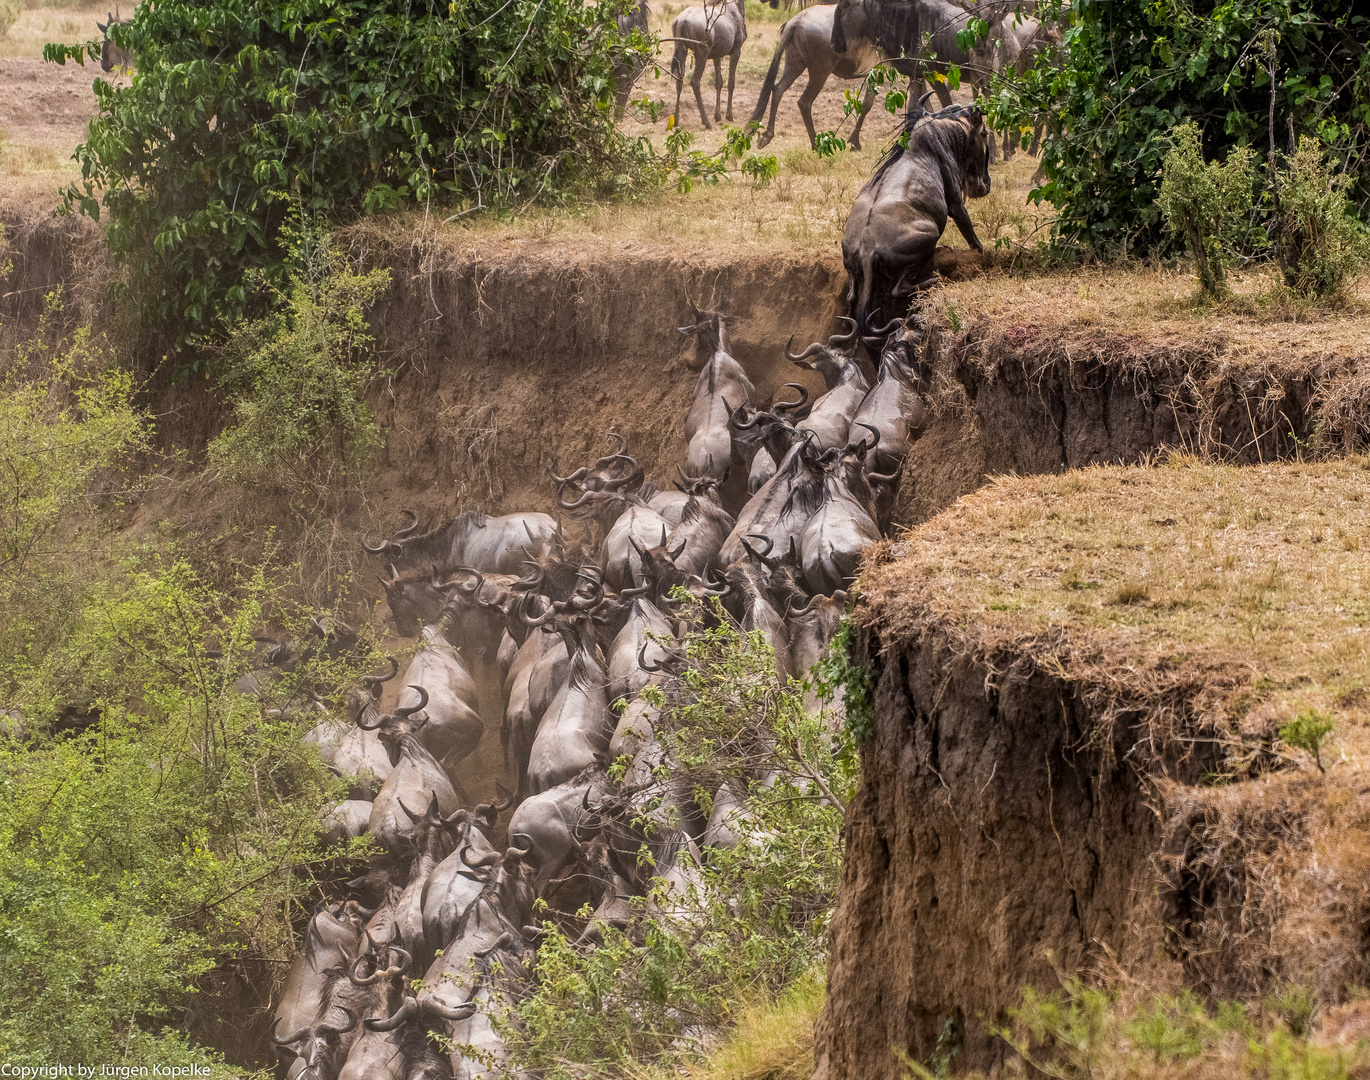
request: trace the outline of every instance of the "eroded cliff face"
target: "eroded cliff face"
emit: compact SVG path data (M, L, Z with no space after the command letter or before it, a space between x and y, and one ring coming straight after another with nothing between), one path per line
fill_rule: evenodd
M848 814L844 874L832 931L827 1006L817 1033L817 1073L822 1080L894 1080L905 1073L891 1047L924 1061L955 1052L956 1068L991 1068L1001 1060L1006 1045L992 1034L1025 984L1051 990L1059 985L1052 964L1072 971L1100 944L1118 951L1132 948L1130 922L1152 889L1147 857L1156 845L1159 826L1128 767L1105 764L1103 749L1088 748L1073 691L1040 671L1024 679L998 675L931 635L886 657L877 685L875 738L864 748L861 786ZM867 635L866 654L877 655L880 641Z

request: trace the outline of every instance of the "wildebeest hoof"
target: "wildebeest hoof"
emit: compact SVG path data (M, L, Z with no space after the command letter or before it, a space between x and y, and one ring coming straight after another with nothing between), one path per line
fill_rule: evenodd
M861 147L859 138L853 137L849 144L851 150L856 151L860 151Z
M764 148L773 140L773 134L763 134L759 139L757 144L759 148Z

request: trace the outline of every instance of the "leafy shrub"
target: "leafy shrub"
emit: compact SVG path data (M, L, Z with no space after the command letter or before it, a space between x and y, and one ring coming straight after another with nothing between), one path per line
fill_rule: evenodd
M1283 273L1285 286L1298 293L1318 298L1342 294L1370 258L1370 238L1349 211L1347 195L1354 179L1347 173L1330 173L1325 155L1317 140L1305 135L1276 180L1276 207L1270 227L1274 253Z
M1191 121L1171 129L1171 148L1164 160L1157 206L1170 233L1183 242L1195 262L1202 293L1209 298L1220 296L1226 289L1226 271L1230 258L1229 235L1235 220L1250 212L1253 200L1253 153L1247 147L1233 147L1224 163L1204 162L1198 127Z
M1279 738L1290 746L1303 750L1312 756L1320 772L1326 772L1319 757L1321 746L1327 735L1333 730L1335 723L1331 718L1316 710L1308 710L1279 728Z
M239 582L231 595L210 588L172 551L134 545L100 529L88 506L114 503L122 490L139 486L132 467L148 443L152 425L132 405L132 381L83 329L65 339L51 331L51 317L44 334L4 357L0 383L0 468L10 480L0 524L0 898L0 1057L17 1065L79 1060L138 1065L207 1064L211 1056L179 1033L202 977L213 968L289 954L294 916L311 880L295 872L317 862L318 809L338 795L336 781L300 739L300 725L236 694L233 681L254 663L252 634L281 594L261 572ZM50 297L49 317L60 313L60 298Z
M654 916L639 902L627 931L603 930L604 945L584 952L549 923L532 968L530 993L511 1007L504 1027L518 1061L554 1080L587 1074L622 1073L652 1061L670 1062L697 1056L701 1042L733 1027L739 1000L773 999L809 979L826 954L825 932L839 877L842 806L854 780L850 757L832 744L819 718L806 715L800 688L781 686L765 636L697 625L685 643L692 667L681 676L677 690L657 695L664 712L658 728L667 751L657 779L692 791L704 812L724 782L744 790L747 815L732 824L743 839L734 849L712 849L689 896L670 895L658 887L652 897ZM778 768L780 772L770 788L759 779ZM644 819L653 806L640 807Z
M310 0L297 4L228 0L210 5L184 0L140 5L130 26L115 28L116 43L135 50L139 76L127 87L95 82L99 112L78 152L83 180L66 191L67 204L95 217L109 214L108 244L133 272L130 294L150 321L188 331L203 329L250 306L246 270L277 268L282 252L281 228L292 206L309 216L363 214L429 200L461 210L557 197L585 187L604 193L633 188L649 157L614 128L614 66L648 53L639 33L626 42L614 23L626 0L427 0L423 3ZM44 57L61 62L95 55L92 47L48 45Z
M1163 240L1156 201L1163 159L1171 147L1170 128L1191 119L1204 130L1210 157L1224 157L1234 146L1247 145L1267 154L1271 110L1282 139L1286 128L1320 138L1335 159L1357 163L1349 194L1359 206L1370 193L1370 172L1363 151L1370 139L1370 65L1366 61L1367 16L1359 7L1332 0L1298 0L1273 6L1260 0L1198 0L1194 3L1158 4L1148 0L1077 0L1062 10L1063 45L1058 55L1043 55L1027 74L996 76L986 102L995 127L1023 131L1024 146L1037 122L1047 124L1042 163L1046 179L1033 196L1056 207L1055 234L1058 243L1084 245L1100 251L1150 249ZM1278 43L1273 62L1266 46Z
M820 697L826 700L834 700L840 693L845 711L845 726L858 746L866 744L874 735L874 711L873 692L875 680L871 671L864 666L853 662L851 652L855 642L855 631L849 616L845 615L824 656L814 668L815 687Z
M353 271L341 253L329 247L325 236L317 246L296 249L293 269L273 315L236 327L223 351L220 382L233 404L233 421L209 446L210 461L232 482L307 495L320 505L358 472L380 442L380 430L363 394L370 382L377 377L364 310L389 283L389 270L377 269L361 275Z

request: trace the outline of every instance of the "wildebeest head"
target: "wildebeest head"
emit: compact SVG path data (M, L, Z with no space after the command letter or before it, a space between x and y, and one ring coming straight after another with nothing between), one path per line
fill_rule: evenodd
M345 1056L343 1037L357 1028L358 1016L354 1011L344 1006L337 1006L316 1023L292 1033L278 1034L273 1024L271 1041L279 1053L293 1055L304 1062L305 1068L297 1074L298 1080L321 1080L335 1075Z
M953 106L935 115L940 119L959 109L959 118L969 131L965 150L961 157L964 181L964 196L970 198L981 198L990 195L991 183L989 169L991 138L989 129L978 106Z
M397 631L401 636L412 637L419 634L422 625L434 622L438 619L450 595L435 582L435 569L431 567L407 569L401 572L392 563L388 568L388 575L380 578L386 590L387 603L393 616Z
M786 347L787 358L793 363L817 372L822 375L827 386L831 388L843 381L849 366L856 362L855 348L858 329L855 320L845 317L839 317L842 321L852 323L849 333L831 335L827 343L815 342L799 354L789 353L789 347L793 340L793 335Z
M701 311L694 309L693 314L695 320L693 324L677 327L679 332L688 336L693 335L695 339L695 349L693 359L689 366L696 371L702 370L719 350L731 355L727 323L731 318L718 310Z
M428 692L421 686L410 685L419 695L419 701L416 705L397 708L394 713L381 715L374 723L368 723L366 717L359 717L357 722L364 730L376 730L393 767L399 764L405 738L414 736L427 721L427 716L415 717L427 707L429 697Z
M117 8L114 14L107 14L107 22L102 24L97 21L96 25L102 34L101 69L105 72L110 72L118 68L130 66L131 54L130 50L117 46L110 35L110 29L115 26L129 25L133 18L124 19L119 17Z

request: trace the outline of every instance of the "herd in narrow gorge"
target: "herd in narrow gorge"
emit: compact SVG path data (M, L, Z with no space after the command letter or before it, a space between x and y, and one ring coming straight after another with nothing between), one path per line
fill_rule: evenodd
M624 926L633 898L688 920L691 884L716 849L739 842L748 792L720 789L706 815L688 793L671 786L659 729L672 715L648 686L667 687L688 663L683 642L687 607L766 637L779 676L803 679L837 629L863 549L880 536L908 446L924 426L922 332L914 318L863 335L853 326L788 358L821 374L828 390L814 400L795 382L766 407L729 346L728 317L711 310L680 330L692 336L697 377L685 426L687 445L670 490L651 482L621 436L614 451L554 479L561 519L537 511L494 517L471 511L425 533L412 511L392 537L362 544L381 561L389 609L400 634L421 639L410 662L362 679L339 716L326 715L305 737L352 790L326 817L324 843L370 834L377 852L344 894L317 907L275 1009L270 1036L290 1080L396 1080L492 1077L511 1066L494 1020L502 993L513 993L546 917L558 918L580 947L593 948L605 926ZM288 643L270 650L242 689L258 693L299 649ZM317 621L309 648L346 649L354 639L346 627ZM499 776L498 801L473 804L470 794ZM486 728L498 724L499 754L477 753ZM381 711L382 688L394 679L400 691L390 712ZM482 716L481 683L504 714ZM654 806L658 828L643 824L641 807ZM589 907L589 922L566 915ZM539 898L554 915L534 915Z

